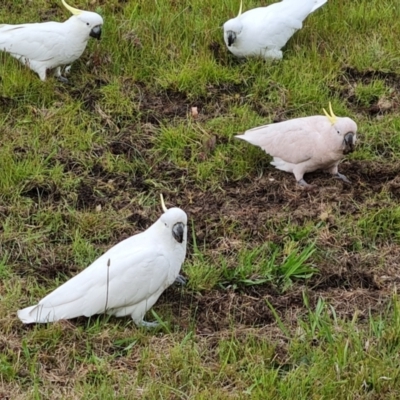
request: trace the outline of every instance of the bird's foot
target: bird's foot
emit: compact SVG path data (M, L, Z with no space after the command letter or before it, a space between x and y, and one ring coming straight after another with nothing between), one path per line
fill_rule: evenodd
M153 322L149 322L142 320L138 325L138 326L143 327L148 329L155 328L161 325L159 323L155 321Z
M58 81L63 82L61 83L68 84L69 82L70 81L66 78L60 75L56 77Z
M312 190L316 188L316 186L308 184L303 178L297 181L297 183L301 186L307 190Z
M174 283L177 283L183 286L185 286L187 282L187 279L182 276L183 275L178 275L175 280Z
M334 175L334 177L340 179L346 183L349 184L351 184L351 182L345 175L338 173Z

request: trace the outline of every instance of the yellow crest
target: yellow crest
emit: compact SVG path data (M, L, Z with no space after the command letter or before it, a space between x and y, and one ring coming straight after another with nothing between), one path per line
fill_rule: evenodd
M164 199L162 193L160 195L161 200L161 204L163 212L167 212L167 209L165 205Z
M242 5L242 0L241 0L240 4L240 8L239 11L238 16L240 16L242 12L242 8L243 4Z
M65 7L66 8L74 15L80 15L83 11L84 10L80 10L72 7L68 5L65 1L66 0L61 0L63 4Z
M323 107L323 110L326 116L332 124L333 125L337 122L337 118L333 112L331 104L331 102L329 102L329 104L330 116L327 112Z

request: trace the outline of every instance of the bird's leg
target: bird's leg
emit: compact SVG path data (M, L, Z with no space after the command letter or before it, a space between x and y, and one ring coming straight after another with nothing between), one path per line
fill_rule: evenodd
M181 275L178 275L175 280L174 283L177 283L184 286L185 284L186 286L187 281L188 280Z
M293 169L293 171L292 171L296 179L298 184L304 188L308 190L314 189L316 187L313 185L311 185L307 183L304 179L304 175L306 172L303 164L297 164Z
M69 80L66 78L60 75L60 76L57 77L57 80L63 83L67 83L65 84L69 83Z
M63 83L67 83L69 82L67 78L63 77L61 74L61 67L57 67L55 70L54 75L57 79L59 81Z
M342 180L346 183L349 184L351 184L351 182L345 175L341 174L338 172L334 175L333 176L335 177Z
M262 54L263 58L270 61L277 60L279 60L283 58L283 52L275 49L268 49L270 50L265 50Z
M332 176L338 179L340 179L344 181L346 183L351 184L351 181L344 175L339 173L338 170L338 163L337 163L327 170Z
M47 80L46 79L46 74L47 76L46 71L47 73L46 69L41 69L43 70L37 71L37 72L39 76L39 78L43 81Z
M303 187L307 189L312 189L316 186L308 184L302 177L301 179L297 181L298 184Z
M142 320L138 325L138 326L143 327L149 329L158 327L160 325L159 323L155 321L153 322L149 322Z
M70 72L72 65L69 65L65 67L64 72L65 75L69 75L70 73Z

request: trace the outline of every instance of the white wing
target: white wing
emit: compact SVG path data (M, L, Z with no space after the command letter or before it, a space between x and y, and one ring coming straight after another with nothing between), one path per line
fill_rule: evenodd
M246 131L244 135L238 135L237 137L261 148L273 157L277 157L287 162L295 164L301 163L311 158L315 154L317 144L321 142L326 142L326 139L321 134L321 132L329 132L330 125L326 126L327 118L320 116L306 117L300 118L254 128Z
M51 60L60 53L60 45L65 39L65 32L63 32L63 24L55 22L48 22L44 23L15 25L0 25L0 50L6 51L17 57L24 57L30 60L41 61L45 62Z
M259 47L274 47L279 49L283 47L291 37L297 30L302 28L302 22L312 11L315 4L315 0L300 1L298 0L287 0L273 4L267 7L257 8L244 13L242 21L243 26L248 25L253 26L252 31L257 25L258 35L251 38L256 42Z
M35 306L19 311L18 315L23 322L43 322L74 318L82 315L89 316L109 310L131 306L147 299L161 288L166 288L170 284L168 276L170 266L170 262L157 246L152 247L147 245L144 249L138 246L132 247L132 239L137 239L139 234L116 245L79 274L68 281L44 298ZM110 267L106 266L110 259Z

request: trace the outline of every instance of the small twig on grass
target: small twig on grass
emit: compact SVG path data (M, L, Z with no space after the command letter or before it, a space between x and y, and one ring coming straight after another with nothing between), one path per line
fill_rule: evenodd
M106 298L105 309L104 314L106 314L107 310L108 301L109 287L109 271L110 263L110 259L108 259L107 266L107 283Z

